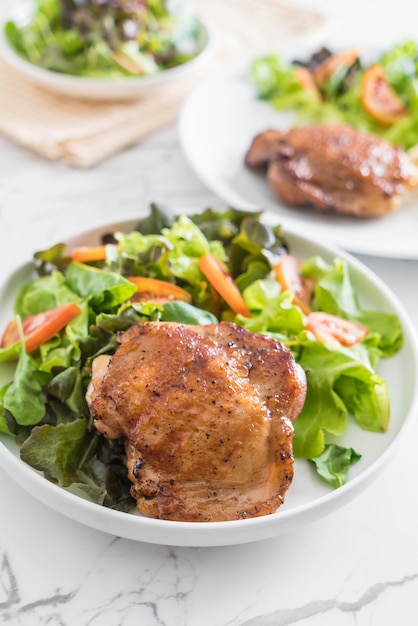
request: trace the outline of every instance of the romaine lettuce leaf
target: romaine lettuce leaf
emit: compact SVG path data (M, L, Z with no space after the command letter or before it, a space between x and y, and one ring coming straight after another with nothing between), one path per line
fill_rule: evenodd
M38 365L25 351L21 346L20 354L13 380L6 390L3 400L3 408L11 413L16 421L20 425L32 425L37 424L41 421L45 414L45 402L42 393L42 386L38 379Z
M314 279L316 283L315 288L314 308L329 313L358 322L369 328L369 335L365 345L369 346L371 351L375 348L379 349L381 357L389 357L397 352L402 347L403 337L401 325L398 317L394 314L390 314L383 311L372 311L364 310L360 305L358 297L352 283L347 262L342 259L334 259L333 263L328 263L322 258L315 256L304 262L301 269L303 275Z
M20 452L22 460L44 473L45 477L63 487L69 487L77 478L77 471L88 448L90 441L87 429L87 420L83 418L68 423L55 426L45 424L34 428L26 441L22 444Z
M35 280L29 282L21 288L15 302L15 313L23 318L27 316L36 314L53 309L60 305L73 302L79 305L83 300L71 287L62 273L54 270L50 275L40 277Z
M371 368L368 362L359 360L356 351L349 348L333 349L309 337L307 333L301 333L300 337L302 348L299 353L298 361L306 372L308 387L306 400L303 410L295 422L294 452L296 457L311 458L321 455L326 441L325 433L340 436L346 431L347 417L351 414L362 428L377 432L384 432L387 428L390 415L389 397L386 382Z
M136 286L118 273L104 270L84 264L75 262L69 265L65 276L65 280L70 289L82 298L88 299L91 305L95 310L102 311L108 311L118 306L130 298L136 291Z

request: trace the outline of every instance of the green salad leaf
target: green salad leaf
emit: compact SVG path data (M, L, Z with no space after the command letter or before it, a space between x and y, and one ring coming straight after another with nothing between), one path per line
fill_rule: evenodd
M34 428L28 438L21 446L21 459L31 466L42 471L45 477L63 487L68 487L75 481L79 464L87 449L89 442L86 419L80 418L70 423L53 426L46 424Z
M341 487L347 480L349 470L350 466L356 463L360 460L361 456L351 448L346 448L333 444L327 444L321 454L317 457L312 459L320 476L335 488Z

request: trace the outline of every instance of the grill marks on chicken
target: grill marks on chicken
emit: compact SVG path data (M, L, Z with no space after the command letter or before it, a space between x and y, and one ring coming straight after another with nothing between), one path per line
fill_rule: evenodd
M231 323L201 326L157 322L137 324L121 335L119 348L111 358L98 364L87 398L97 431L110 438L124 438L129 477L133 484L131 492L141 513L154 518L185 521L216 521L246 518L273 513L282 503L293 476L293 422L302 409L306 392L305 375L289 350L271 338L252 333Z
M266 171L268 182L278 197L288 205L310 205L321 211L330 211L365 218L376 218L400 209L402 196L406 190L415 187L418 181L417 169L402 149L394 147L376 136L358 131L348 125L337 124L333 125L310 125L285 131L268 130L256 136L245 156L245 164L252 169Z

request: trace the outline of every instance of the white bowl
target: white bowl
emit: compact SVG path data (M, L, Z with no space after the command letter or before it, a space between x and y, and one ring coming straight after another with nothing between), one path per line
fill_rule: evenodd
M238 544L269 538L299 529L349 503L379 476L379 470L396 458L395 451L400 450L418 411L418 346L415 330L405 310L389 288L369 269L350 255L339 249L302 236L296 231L285 228L285 235L293 253L302 260L317 254L330 261L337 256L347 261L352 279L361 303L365 308L395 313L399 317L404 333L404 346L392 359L381 361L378 371L387 380L391 403L391 418L388 431L384 434L366 432L354 425L349 426L347 433L341 438L341 445L354 448L362 454L361 460L351 468L348 482L335 491L318 477L307 461L295 460L295 477L286 495L285 503L274 514L246 520L206 523L180 522L150 519L137 514L124 513L100 506L67 491L46 480L43 476L20 460L18 448L11 436L0 435L0 465L8 475L32 495L53 509L74 520L96 529L133 540L166 545L197 546L214 546ZM4 329L12 314L13 305L18 289L34 275L29 257L27 263L15 269L0 290L0 329ZM71 246L98 243L102 234L116 230L132 231L139 218L138 219L102 225L72 237L62 237ZM13 374L6 364L0 364L0 389ZM278 218L266 213L269 223L276 223Z
M196 70L210 58L214 47L214 40L212 32L206 23L197 18L198 28L198 53L193 59L181 65L150 75L138 77L114 78L110 79L100 78L81 77L63 74L39 67L22 58L9 43L5 35L4 20L0 29L0 55L9 66L36 85L54 93L84 100L119 101L139 98L155 88L183 79Z

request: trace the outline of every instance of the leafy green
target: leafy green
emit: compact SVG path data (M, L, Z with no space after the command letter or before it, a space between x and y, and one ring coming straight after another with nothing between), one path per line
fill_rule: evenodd
M162 321L169 321L187 324L194 324L198 325L213 324L218 322L217 318L212 313L193 306L187 303L179 301L175 301L164 304L160 319Z
M346 448L333 444L327 444L322 452L318 457L311 459L315 465L319 475L323 478L335 488L339 488L346 483L350 466L360 461L361 455L351 448Z
M38 377L38 367L35 361L29 356L21 344L20 351L20 355L12 383L6 388L3 399L3 409L11 413L18 425L31 425L38 424L45 415L45 402L42 396L42 387Z
M366 341L372 355L374 349L378 352L371 361L373 362L380 357L388 357L396 353L402 346L403 336L402 329L398 317L394 314L389 314L385 312L364 310L360 307L357 294L353 287L347 264L343 259L335 259L331 265L318 257L313 257L302 264L301 270L304 276L312 278L316 281L314 305L317 309L345 318L353 320L369 328L369 335Z
M115 272L106 271L80 263L71 263L68 267L66 273L66 282L74 293L78 294L81 298L88 299L95 310L104 311L108 311L129 299L136 292L136 287L125 278L119 274Z
M48 424L35 427L28 438L21 446L21 459L35 468L44 472L45 477L63 487L67 487L75 481L79 464L85 453L89 443L86 419L78 419L70 423L58 425L54 427Z
M347 418L350 413L362 428L382 433L387 429L389 418L389 400L387 386L384 380L373 371L367 361L367 355L364 350L361 356L367 362L362 362L358 357L358 350L346 348L336 350L310 338L306 333L302 333L302 347L298 359L307 376L308 387L305 405L295 424L294 452L296 457L309 458L318 456L322 451L326 442L326 433L338 436L344 434L347 424Z

